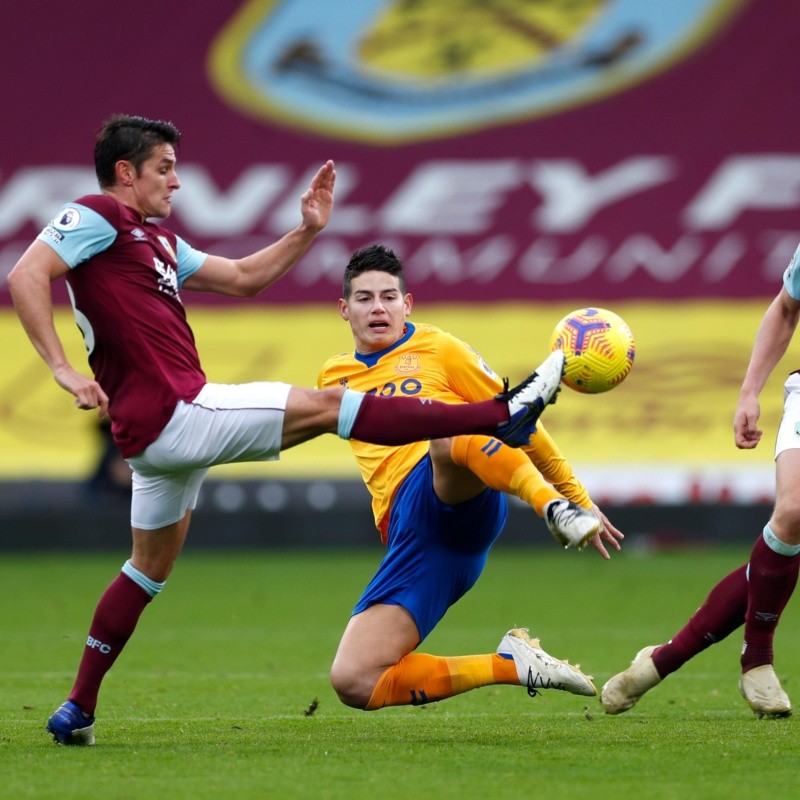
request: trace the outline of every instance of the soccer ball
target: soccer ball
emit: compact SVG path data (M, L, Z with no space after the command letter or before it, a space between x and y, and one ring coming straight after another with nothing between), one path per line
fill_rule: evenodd
M566 356L563 383L578 392L594 394L609 391L623 381L631 371L635 354L635 345L632 333L627 324L616 314L603 308L585 308L571 312L558 322L552 334L550 344L551 350L561 349Z

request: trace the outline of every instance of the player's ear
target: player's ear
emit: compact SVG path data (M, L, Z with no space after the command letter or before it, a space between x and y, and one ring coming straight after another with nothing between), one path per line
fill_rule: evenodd
M338 302L338 306L340 315L345 321L349 320L346 301L341 297Z
M130 187L133 183L136 176L136 171L132 163L126 160L121 160L115 163L115 172L117 183L123 186Z
M411 293L407 293L404 297L404 312L406 317L409 316L413 307L413 297Z

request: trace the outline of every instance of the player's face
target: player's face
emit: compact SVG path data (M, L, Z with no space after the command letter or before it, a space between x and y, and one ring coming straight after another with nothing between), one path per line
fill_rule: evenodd
M176 156L172 145L164 143L155 147L150 157L143 162L137 175L132 169L130 176L135 207L145 218L150 217L166 218L170 214L172 195L180 186L175 167L176 163Z
M402 294L397 278L381 271L372 271L364 273L353 279L351 295L348 300L340 299L339 307L342 317L350 323L355 342L357 352L365 354L377 352L390 346L403 336L405 321L411 310L412 304L411 294Z

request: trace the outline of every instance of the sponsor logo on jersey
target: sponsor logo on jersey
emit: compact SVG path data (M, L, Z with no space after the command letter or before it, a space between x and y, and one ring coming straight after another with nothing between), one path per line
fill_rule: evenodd
M173 297L178 298L178 280L176 270L170 265L154 257L153 260L155 269L159 276L158 281L159 290Z
M132 234L134 238L140 241L146 239L146 234L141 228L137 227L131 230L131 234Z

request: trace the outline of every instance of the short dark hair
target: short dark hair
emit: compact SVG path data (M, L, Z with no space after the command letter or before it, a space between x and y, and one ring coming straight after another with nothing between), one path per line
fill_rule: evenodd
M345 300L349 299L352 292L352 280L365 272L372 271L385 272L398 278L400 290L403 294L407 292L402 260L390 249L376 244L360 249L353 254L345 269L343 283L342 295Z
M101 188L109 188L116 183L115 164L123 159L132 163L138 175L142 164L148 159L156 146L166 143L177 147L180 142L181 134L171 122L148 119L144 117L121 114L116 114L103 123L96 139L94 157L96 175Z

